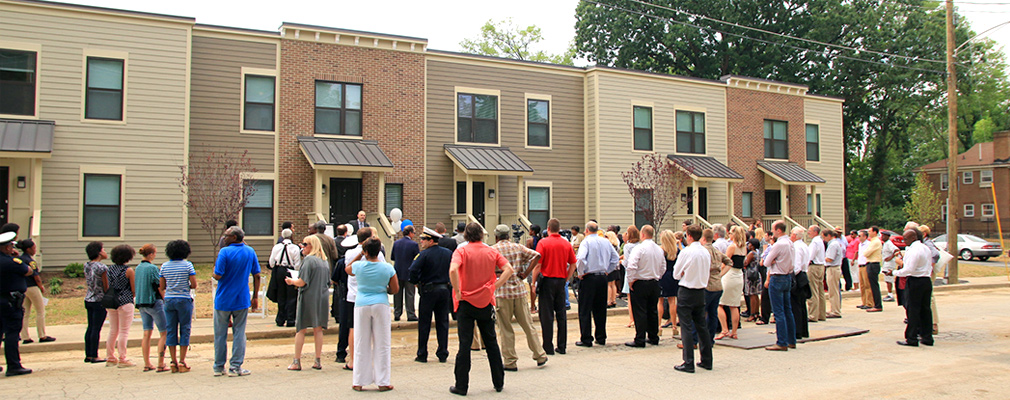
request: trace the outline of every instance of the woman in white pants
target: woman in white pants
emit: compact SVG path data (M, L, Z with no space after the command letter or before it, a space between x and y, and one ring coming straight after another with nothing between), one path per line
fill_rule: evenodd
M398 280L393 266L378 259L381 249L381 241L376 238L370 238L361 245L365 260L357 261L346 267L347 273L357 279L357 293L354 312L354 360L352 390L361 391L364 386L376 384L379 391L388 391L393 389L391 383L391 327L388 294L396 293L399 289Z
M37 245L30 239L26 239L18 242L16 246L23 253L19 257L25 265L26 263L34 274L25 278L28 286L24 302L24 313L23 326L20 335L25 344L33 342L29 333L29 321L28 314L33 308L36 313L36 328L40 342L51 342L57 340L45 334L45 301L43 296L46 290L40 277L40 268L34 258L37 252Z

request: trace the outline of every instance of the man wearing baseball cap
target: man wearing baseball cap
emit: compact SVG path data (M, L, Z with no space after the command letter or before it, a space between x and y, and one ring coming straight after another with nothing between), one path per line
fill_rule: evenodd
M7 368L6 375L11 376L30 374L33 370L25 368L21 365L19 351L19 335L23 321L24 311L22 306L27 286L24 277L32 275L30 268L19 259L14 257L13 245L16 233L12 232L0 233L0 335L2 335Z

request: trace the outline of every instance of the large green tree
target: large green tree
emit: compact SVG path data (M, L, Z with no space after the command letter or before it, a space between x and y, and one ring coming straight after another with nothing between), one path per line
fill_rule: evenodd
M563 54L551 54L541 50L535 50L530 48L543 40L541 29L535 25L530 25L525 28L515 25L511 19L497 21L489 20L481 27L481 37L463 40L460 44L464 52L492 56L510 58L520 60L569 65L573 65L574 47L570 46Z

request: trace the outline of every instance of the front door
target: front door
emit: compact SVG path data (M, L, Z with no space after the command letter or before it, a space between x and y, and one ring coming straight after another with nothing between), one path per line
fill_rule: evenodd
M4 224L8 223L9 203L9 167L0 167L0 224Z
M702 218L708 220L707 187L700 187L698 190L698 215ZM688 214L694 215L693 204L693 186L686 189L688 194L687 210Z
M485 198L484 194L485 190L485 182L473 181L472 209L474 217L479 221L481 225L485 225L485 217L486 213ZM466 181L458 181L456 193L457 214L466 214L466 202L465 198L466 190Z
M330 194L329 209L329 215L330 223L337 224L344 224L357 218L357 214L362 208L362 179L331 178L329 185Z
M781 190L765 190L765 215L781 215Z

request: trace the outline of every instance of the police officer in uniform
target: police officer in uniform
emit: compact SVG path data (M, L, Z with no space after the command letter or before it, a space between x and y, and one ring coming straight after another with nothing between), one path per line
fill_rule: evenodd
M24 312L23 305L24 296L27 286L24 277L32 275L32 270L21 260L14 257L13 241L17 235L13 232L0 233L0 335L2 335L7 368L6 376L14 376L28 374L33 371L23 367L20 362L19 349L19 335L23 321Z
M442 236L426 226L420 236L420 243L421 252L417 255L409 268L409 276L408 281L416 285L420 294L418 317L418 349L415 361L427 363L427 344L431 327L433 313L436 326L437 346L436 355L441 363L445 363L449 354L447 348L448 342L449 314L452 309L451 291L449 284L449 266L453 253L448 249L439 245L439 240Z

